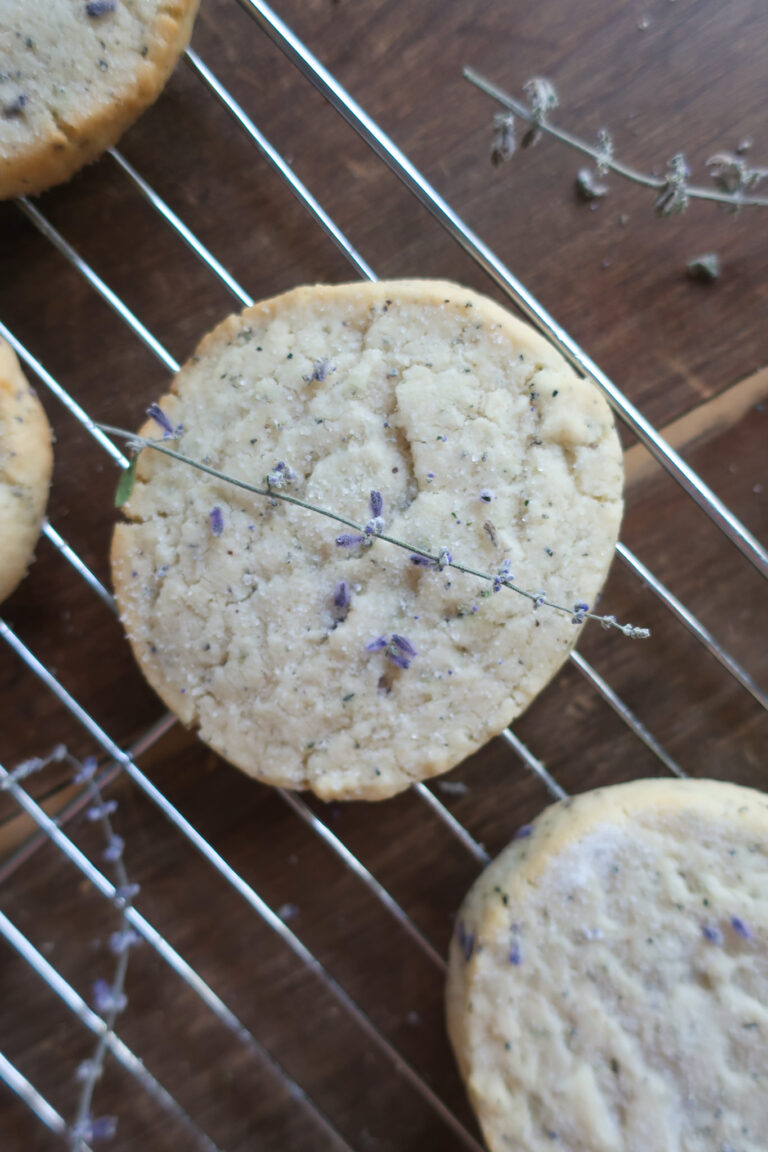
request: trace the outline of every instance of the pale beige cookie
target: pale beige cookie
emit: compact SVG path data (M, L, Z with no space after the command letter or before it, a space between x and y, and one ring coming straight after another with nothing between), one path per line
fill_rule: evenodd
M589 793L546 809L484 872L463 903L451 948L447 1000L449 1033L490 1152L765 1152L768 1120L768 796L714 780L642 780Z
M112 545L113 577L123 621L143 672L173 711L227 759L264 782L314 790L323 797L382 798L451 767L506 727L560 667L579 633L572 620L465 574L414 566L408 553L380 540L366 546L339 547L335 539L347 529L316 514L245 493L147 449L140 457L137 486ZM405 281L297 289L227 320L205 339L162 403L173 426L183 425L180 450L234 476L262 484L267 473L296 473L284 489L365 525L372 514L370 491L381 492L385 530L415 547L449 550L454 559L496 573L505 560L522 588L545 591L564 605L594 601L613 553L621 511L621 453L609 409L595 389L577 376L540 336L484 297L450 283ZM151 421L144 433L163 435Z
M43 408L21 371L14 352L6 342L0 339L0 603L10 595L24 576L34 551L46 505L53 461L50 429Z
M0 199L36 193L67 179L114 144L121 135L159 95L189 39L200 0L3 0L0 10Z

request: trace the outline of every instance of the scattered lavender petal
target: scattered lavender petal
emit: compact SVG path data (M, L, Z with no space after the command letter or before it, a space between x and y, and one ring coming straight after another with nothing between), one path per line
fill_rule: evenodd
M335 540L336 544L341 547L353 547L363 542L364 538L362 534L342 533Z
M334 595L333 602L335 607L339 609L344 609L348 608L351 602L351 596L346 581L341 581L337 586Z
M525 824L518 828L514 835L513 839L522 839L530 837L533 831L533 824Z
M710 925L702 925L702 934L708 942L719 945L723 943L723 938L722 934L718 928Z
M382 516L383 508L383 498L381 493L375 489L370 492L370 505L371 515L374 519Z
M221 536L224 528L224 520L222 511L220 507L216 506L211 510L209 517L211 534L216 537Z
M116 10L117 6L117 0L87 0L86 6L86 13L89 18L97 18Z
M167 415L157 403L152 403L146 411L146 414L157 423L163 431L163 439L175 438L175 430L170 420Z
M518 942L513 942L509 954L509 963L515 966L519 966L522 962L522 953Z
M387 647L387 639L383 636L381 636L365 645L365 650L369 652L375 652Z
M737 916L732 916L730 922L731 926L736 933L745 940L749 940L752 938L752 934L749 928L741 918Z
M335 366L331 363L329 359L326 358L315 361L311 375L303 377L306 382L324 382L328 374L335 371Z
M426 556L415 554L411 554L410 558L412 563L417 566L428 567L432 567L436 566L436 562L432 559Z
M462 922L458 921L456 927L456 937L466 962L470 960L474 950L475 938L473 932L467 932Z
M417 652L410 642L404 637L397 634L392 634L392 645L404 653L412 658L416 656Z
M398 667L404 670L409 669L411 664L411 658L390 647L387 652L388 658Z

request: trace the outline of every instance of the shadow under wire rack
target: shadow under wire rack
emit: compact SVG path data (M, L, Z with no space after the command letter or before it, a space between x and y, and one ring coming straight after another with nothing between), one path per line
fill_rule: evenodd
M222 910L212 909L218 931L232 948L253 949L257 981L288 1002L299 979L310 991L295 994L305 1021L316 1003L318 1026L331 1024L334 1033L318 1040L310 1018L303 1033L313 1057L284 1056L279 1037L297 1024L287 1016L262 1031L241 980L224 981L213 963L193 962L200 941L163 925L163 875L128 894L114 881L88 828L92 791L83 783L52 809L45 796L34 797L29 763L0 765L0 786L27 819L29 831L0 861L0 882L15 881L52 850L93 909L94 924L119 912L143 945L136 953L145 969L137 1006L110 1028L109 1012L91 1008L77 967L53 964L37 923L18 923L0 911L4 965L13 954L34 972L67 1052L47 1052L59 1071L41 1089L1 1040L0 1077L51 1134L83 1150L109 1130L73 1135L74 1068L98 1040L106 1050L105 1087L119 1120L117 1143L131 1148L131 1116L140 1113L152 1146L210 1149L268 1147L355 1149L402 1147L481 1148L481 1142L452 1070L433 1069L419 1034L419 1003L399 1022L366 1001L365 982L353 973L354 959L334 966L298 927L296 903L280 903L260 891L258 855L236 867L182 810L198 809L188 790L173 801L138 764L177 729L176 719L167 713L127 748L104 728L21 636L0 618L0 636L7 648L82 731L88 756L98 756L97 785L103 795L121 786L121 813L131 793L142 798L141 821L159 813L159 837L170 823L184 849L191 888L202 870L216 875ZM762 577L768 575L768 552L460 217L272 10L257 0L237 1L512 303L603 391L618 417ZM413 966L421 983L440 990L445 969L445 933L435 932L433 920L378 878L335 828L341 823L335 810L279 788L269 798L304 827L380 914L402 943L403 986L412 994L408 973ZM450 843L462 856L455 884L466 887L489 854L449 798L463 795L464 784L417 783L396 805L407 811L427 855ZM374 271L204 60L190 48L184 62L260 152L361 278L376 280ZM768 698L743 666L625 543L617 544L620 563L763 710ZM21 199L16 207L169 372L180 368L172 354L32 201ZM251 296L119 150L110 150L111 163L240 306L252 304ZM103 413L85 410L72 393L2 321L0 328L41 392L47 392L119 469L129 464L121 449L94 423ZM394 1093L406 1100L402 1132L394 1119L388 1145L335 1103L344 1067L333 1054L347 1043L364 1053L360 1074L367 1095L360 1114L382 1115ZM656 761L658 771L684 776L683 768L597 669L575 650L570 665ZM49 519L39 563L68 565L86 585L101 618L116 610L109 590ZM503 735L511 762L520 761L553 799L568 795L534 751L509 729ZM166 1008L156 1026L170 1045L171 1057L139 1024L145 984L160 987ZM216 1073L171 1016L195 1019ZM224 1103L209 1102L200 1085L214 1074ZM317 1052L328 1049L327 1069L317 1069ZM67 759L55 749L50 760ZM225 914L236 928L223 927Z

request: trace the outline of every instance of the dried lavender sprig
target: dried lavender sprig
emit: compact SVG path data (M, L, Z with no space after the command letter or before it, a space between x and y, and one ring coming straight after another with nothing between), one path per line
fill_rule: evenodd
M530 108L484 77L473 68L466 66L463 70L463 77L508 110L536 128L537 132L546 133L572 148L592 158L596 163L601 173L609 170L624 178L652 189L661 194L667 193L670 187L668 178L644 173L635 168L616 159L605 145L591 145L565 130L554 125L545 117L538 115ZM737 190L733 192L686 184L685 191L686 198L712 201L735 207L768 207L768 197L747 195ZM768 169L754 169L757 178L768 176Z
M632 639L646 639L651 635L648 629L618 623L613 616L603 616L574 607L566 607L549 600L543 592L529 592L505 577L488 573L455 561L444 546L435 554L382 532L375 534L377 538L424 559L426 564L441 571L448 567L486 581L497 587L504 587L530 600L536 607L545 606L573 618L577 614L579 623L587 619L599 622L605 629L615 629ZM254 484L228 475L169 447L167 443L147 438L114 426L99 424L101 430L126 439L129 449L135 451L150 448L222 481L251 493L290 503L338 522L353 530L362 543L366 535L364 526L331 510L310 503L297 496Z
M33 774L47 767L50 763L62 761L67 758L67 750L64 744L57 745L46 757L34 757L19 763L0 783L0 790L4 790Z
M124 899L119 933L114 933L110 939L110 947L117 957L112 983L97 982L105 1003L96 1005L107 1027L98 1038L92 1056L82 1065L81 1088L74 1121L69 1131L70 1152L78 1152L95 1134L93 1130L100 1122L91 1118L92 1101L96 1083L101 1078L107 1048L117 1015L124 1009L126 1000L124 989L130 950L134 935L125 912L130 905L130 899ZM122 856L122 840L114 831L110 817L114 802L106 802L93 772L86 770L73 757L69 756L70 763L77 769L77 777L86 783L92 802L88 813L96 813L103 830L106 842L104 857L113 864L116 888L127 893L131 888ZM105 1116L102 1136L114 1134L115 1118ZM117 948L112 943L119 936L126 946Z

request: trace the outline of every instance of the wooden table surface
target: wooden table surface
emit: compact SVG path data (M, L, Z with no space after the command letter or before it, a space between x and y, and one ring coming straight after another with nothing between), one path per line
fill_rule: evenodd
M759 538L768 539L766 476L767 243L765 209L731 214L697 203L682 217L657 220L647 191L612 178L610 194L592 208L573 193L579 157L546 139L497 171L489 163L491 103L460 76L467 63L517 94L530 75L549 76L561 94L558 122L590 140L607 125L622 157L650 171L682 149L699 175L709 154L753 137L755 162L768 163L768 13L762 0L629 0L621 4L507 0L279 0L278 11L453 205L657 427L668 428L686 458ZM462 1141L316 972L311 972L122 775L111 788L131 879L143 885L136 906L202 975L356 1150L459 1149ZM390 1044L472 1132L476 1132L443 1031L441 971L366 887L277 794L246 779L176 726L138 762L144 771L273 908L291 912L290 926ZM273 45L235 0L204 0L193 43L380 276L444 275L503 299L487 278ZM161 98L119 145L126 156L256 299L305 282L353 280L349 265L184 62ZM686 772L765 787L768 725L758 705L617 559L603 601L618 617L651 626L653 639L640 645L588 627L578 647ZM131 956L121 1035L223 1150L342 1148L270 1066L220 1025L147 944ZM167 384L167 371L13 204L0 209L0 318L96 419L133 428ZM38 201L43 213L179 360L188 356L203 333L234 307L230 295L170 231L108 157ZM760 575L627 434L629 484L623 539L763 685L768 688L767 601ZM135 666L120 629L93 592L44 539L29 577L2 610L5 620L122 747L127 747L164 713ZM415 793L382 804L310 805L388 890L442 955L459 901L478 872L478 862ZM83 996L113 967L106 943L118 916L51 844L3 872L2 908ZM665 771L572 664L566 667L515 726L519 736L569 792ZM4 942L0 947L0 1047L68 1119L76 1101L75 1067L91 1051L91 1037ZM50 521L106 584L116 469L60 404L40 386L57 438ZM548 802L546 789L499 738L450 774L467 790L435 793L492 855ZM78 758L97 751L94 742L5 645L0 645L0 759L8 768L63 741ZM193 1144L124 1072L111 1063L96 1092L95 1112L119 1115L115 1149L160 1152ZM59 1144L4 1087L0 1093L0 1144L4 1152L36 1152ZM6 795L0 813L0 861L10 859L32 830ZM28 783L56 811L71 792L65 769L53 766ZM685 262L708 250L721 255L722 277L708 286L686 278ZM99 862L98 829L77 820L67 830Z

